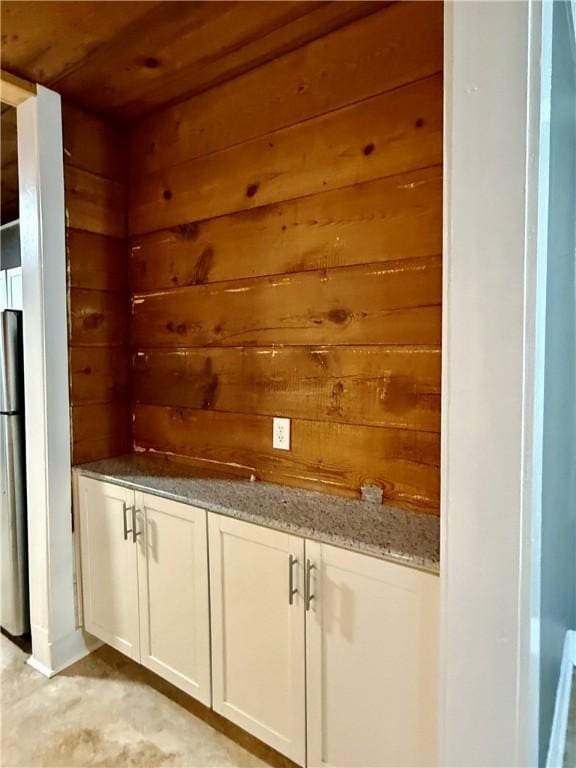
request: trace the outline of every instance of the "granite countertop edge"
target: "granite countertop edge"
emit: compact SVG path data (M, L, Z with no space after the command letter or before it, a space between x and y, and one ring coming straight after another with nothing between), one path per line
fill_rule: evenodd
M437 575L439 571L439 520L435 516L374 503L356 500L264 482L252 483L242 478L194 476L194 470L157 460L139 457L125 456L73 466L73 470L78 474L201 508L212 512L393 562ZM354 533L354 526L359 520L366 526L374 525L374 541L366 540L365 533L360 537ZM315 526L311 519L290 520L291 512L298 512L300 517L312 518L320 516L323 524ZM217 486L225 480L225 491L220 491L220 495L229 496L228 500L209 498L219 494ZM273 515L262 511L263 501L265 506L277 510L280 514ZM202 486L207 484L209 491L202 493Z

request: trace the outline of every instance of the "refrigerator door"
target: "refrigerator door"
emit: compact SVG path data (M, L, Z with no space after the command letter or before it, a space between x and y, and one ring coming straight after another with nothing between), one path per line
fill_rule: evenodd
M22 312L14 310L4 310L0 316L0 413L16 413L22 411L23 407L22 321Z
M24 420L22 415L0 415L0 541L1 553L0 612L0 625L9 633L16 636L26 633L29 629L29 610L27 548L27 527L24 468Z

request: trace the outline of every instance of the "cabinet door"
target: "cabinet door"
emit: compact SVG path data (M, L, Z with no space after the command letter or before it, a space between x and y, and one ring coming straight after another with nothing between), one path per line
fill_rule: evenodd
M433 575L338 548L306 541L306 557L313 566L310 609L306 614L307 650L308 764L314 766L378 767L435 765L436 761L438 618L438 578Z
M23 310L22 280L22 267L17 267L6 270L6 281L7 307L12 309Z
M135 660L139 660L139 627L138 604L137 549L129 532L134 495L133 491L111 484L80 476L78 489L79 501L84 613L84 623L87 631Z
M207 705L211 705L209 599L208 589L207 523L205 510L146 494L136 493L139 564L140 614L141 628L141 663Z
M305 764L305 660L304 614L302 593L304 544L302 539L280 532L209 513L209 532L212 641L213 708L218 712L298 763Z

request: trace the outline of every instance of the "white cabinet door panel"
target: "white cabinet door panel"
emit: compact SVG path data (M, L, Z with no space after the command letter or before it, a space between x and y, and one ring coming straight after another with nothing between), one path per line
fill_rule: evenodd
M137 493L136 498L138 530L142 532L138 537L141 632L141 663L207 705L211 704L209 608L208 579L207 526L205 510L147 494Z
M8 308L19 310L23 310L22 279L22 267L17 267L6 270L6 284L7 304Z
M8 308L7 287L6 270L0 270L0 312Z
M301 538L211 513L209 519L210 581L211 590L213 709L300 764L305 762L305 641L303 599L302 595L304 543ZM290 555L297 560L292 569L295 593L291 605L289 599L290 574L289 561Z
M416 570L337 548L306 541L306 557L314 564L312 586L315 597L306 616L307 650L308 764L314 766L371 767L432 765L436 763L438 616L438 577Z
M82 577L83 581L84 623L87 631L134 659L139 661L139 630L137 548L130 536L125 537L124 512L125 508L130 523L130 509L134 500L134 492L122 487L80 476L78 490L79 496Z

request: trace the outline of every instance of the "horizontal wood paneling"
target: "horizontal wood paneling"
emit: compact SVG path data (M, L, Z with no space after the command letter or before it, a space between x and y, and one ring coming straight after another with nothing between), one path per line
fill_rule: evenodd
M131 287L138 292L243 278L435 255L442 251L440 220L442 208L442 168L436 167L357 185L352 193L347 188L166 230L131 239Z
M110 180L125 182L127 173L126 154L128 150L127 134L124 129L75 108L64 102L62 106L62 115L65 163L69 166L92 173Z
M395 3L217 88L151 116L132 129L130 188L133 437L135 448L201 467L356 497L365 482L381 486L387 502L439 513L439 488L442 196L442 4ZM272 449L272 416L292 418L291 451Z
M131 443L128 430L124 430L117 433L109 433L100 438L89 440L73 441L72 461L75 465L121 455L131 452ZM72 414L73 424L75 419L74 414Z
M130 368L129 335L128 248L126 237L127 194L126 142L123 131L95 117L63 105L63 136L65 152L65 189L67 216L69 363L73 459L75 463L113 456L129 450L131 439L129 372Z
M406 430L292 420L291 451L272 450L272 419L264 416L234 414L146 405L135 405L134 439L137 449L149 449L191 459L203 465L247 475L254 472L260 479L279 480L330 492L336 492L359 497L359 487L365 483L373 483L382 486L386 500L418 507L424 511L437 510L439 495L439 435Z
M66 207L68 216L68 226L75 229L121 238L126 237L126 208L127 202L125 185L79 169L69 165L65 166Z
M74 440L79 442L104 439L108 434L120 434L124 432L123 425L127 418L127 404L123 403L108 403L77 404L73 406L73 412L76 417L76 428L74 434Z
M126 240L74 229L68 229L67 236L67 246L69 254L73 254L73 258L69 259L69 287L74 288L80 288L123 293L126 299L128 288L128 269L127 246Z
M131 232L138 234L333 189L441 163L442 155L442 77L437 75L255 140L134 179L131 188Z
M136 174L147 173L231 146L339 108L441 71L443 54L442 35L443 4L439 2L391 3L386 9L359 22L342 28L248 73L241 77L137 122L132 132L131 146L132 160ZM346 3L334 3L333 8L342 8ZM233 108L234 120L229 118Z
M129 405L125 403L108 402L99 404L81 404L73 406L71 415L73 427L73 462L78 463L96 460L126 453L130 450L130 431L127 427L130 418Z
M72 288L70 292L69 322L70 334L70 342L72 346L123 346L127 344L129 329L129 314L127 310L127 297L122 294L103 291L88 290Z
M70 347L70 376L71 400L76 405L92 403L128 402L130 394L129 381L130 372L128 356L125 347Z
M133 367L133 395L137 403L285 417L439 432L440 378L440 348L324 347L260 347L256 348L149 350L135 352Z
M275 344L440 344L441 262L437 256L431 258L313 272L296 273L292 275L184 288L133 297L133 341L138 346L225 346Z

